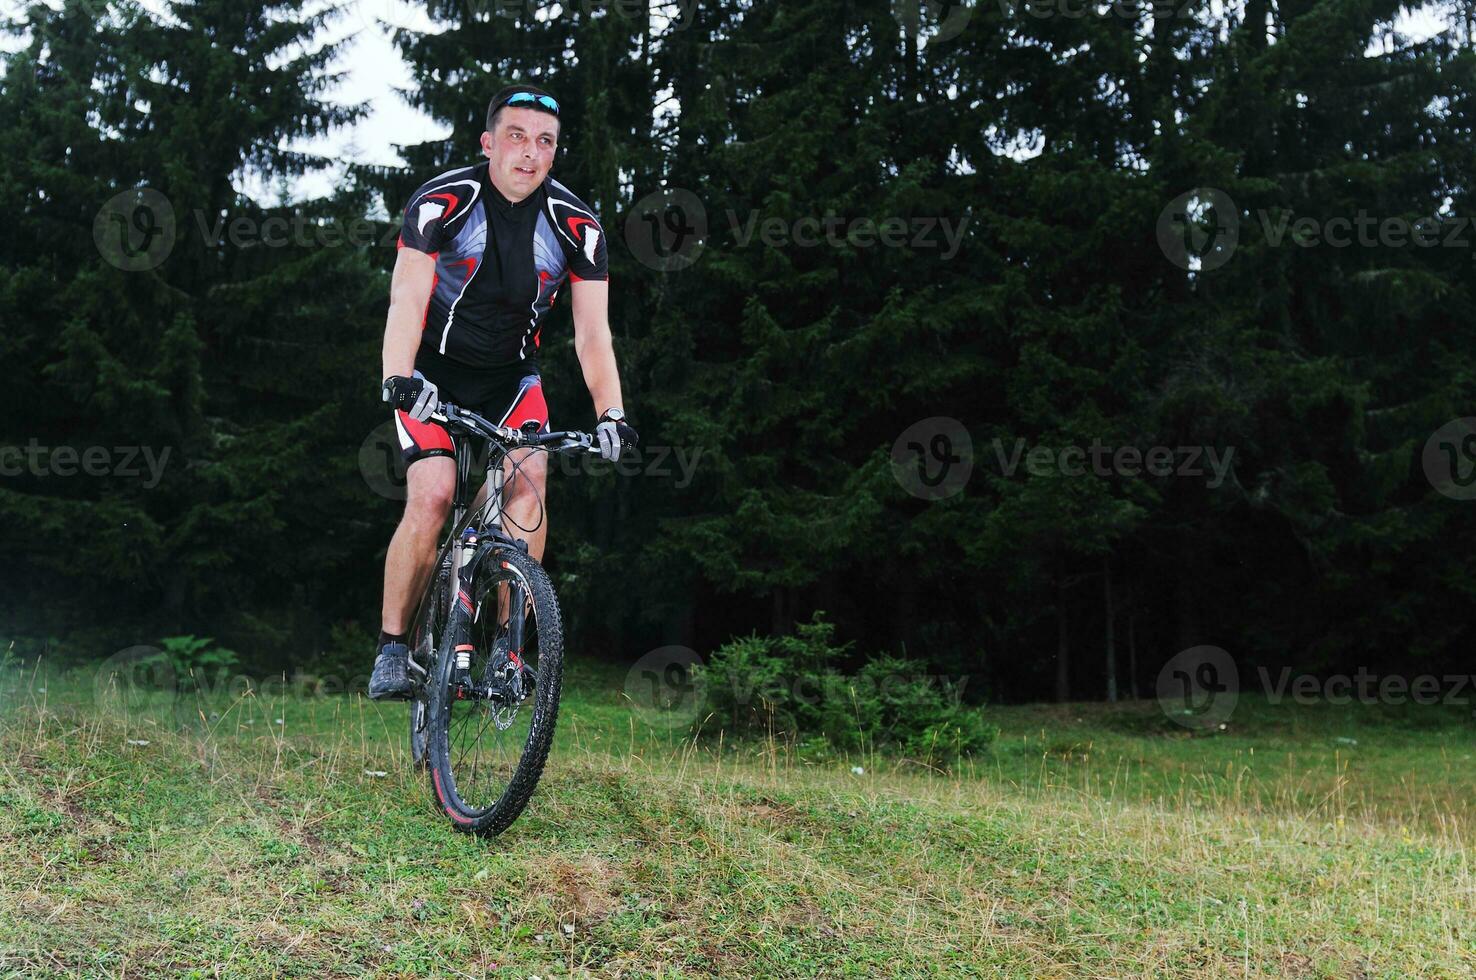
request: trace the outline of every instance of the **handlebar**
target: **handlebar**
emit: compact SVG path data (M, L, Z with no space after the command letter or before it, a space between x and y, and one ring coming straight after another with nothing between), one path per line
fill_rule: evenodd
M493 423L476 413L442 401L437 410L429 417L448 426L497 443L507 449L528 448L542 448L550 452L585 452L599 454L599 448L591 434L573 430L529 434L517 429Z

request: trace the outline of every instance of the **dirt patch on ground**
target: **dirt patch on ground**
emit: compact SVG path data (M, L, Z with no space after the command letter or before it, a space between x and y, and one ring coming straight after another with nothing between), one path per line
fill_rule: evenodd
M570 860L556 856L534 866L528 883L531 894L545 893L554 898L557 912L561 921L570 916L584 922L596 922L607 918L614 910L618 902L614 889L615 875L606 860L591 855Z
M29 779L33 781L32 788L42 800L49 804L57 811L64 814L80 827L85 827L89 822L89 813L75 797L77 792L67 792L57 781L55 772L47 768L37 756L22 753L17 760L18 766Z
M255 796L270 809L269 816L284 839L299 844L315 856L321 856L328 850L328 846L312 828L311 824L283 813L284 808L290 811L289 801L283 795L280 790L273 786L262 784L255 787Z
M801 816L800 812L789 804L768 798L762 798L755 801L746 802L744 809L750 818L772 826L787 825L796 822Z

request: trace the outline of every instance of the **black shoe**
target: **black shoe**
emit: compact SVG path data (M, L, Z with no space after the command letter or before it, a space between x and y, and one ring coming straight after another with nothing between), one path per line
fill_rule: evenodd
M414 690L408 676L409 653L407 644L391 642L383 645L377 655L369 683L368 696L374 700L401 700L410 698Z

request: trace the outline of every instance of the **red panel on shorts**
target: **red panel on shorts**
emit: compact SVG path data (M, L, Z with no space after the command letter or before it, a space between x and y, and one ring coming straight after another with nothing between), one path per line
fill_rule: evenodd
M541 431L549 429L549 415L541 384L541 379L537 376L530 376L521 387L518 396L500 423L512 428L519 428L524 421L535 420L539 422Z
M453 451L452 441L448 431L441 425L431 422L416 422L405 410L397 410L396 414L398 435L402 451L407 460L412 460L432 452L450 455Z

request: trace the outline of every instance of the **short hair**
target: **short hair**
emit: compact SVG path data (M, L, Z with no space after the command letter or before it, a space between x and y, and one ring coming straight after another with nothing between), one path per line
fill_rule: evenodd
M514 84L501 89L489 102L486 120L486 131L495 132L497 120L505 106L506 100L517 93L526 92L538 96L554 98L551 94L536 86L525 84ZM553 113L534 100L523 107L546 113L558 119L558 114Z

